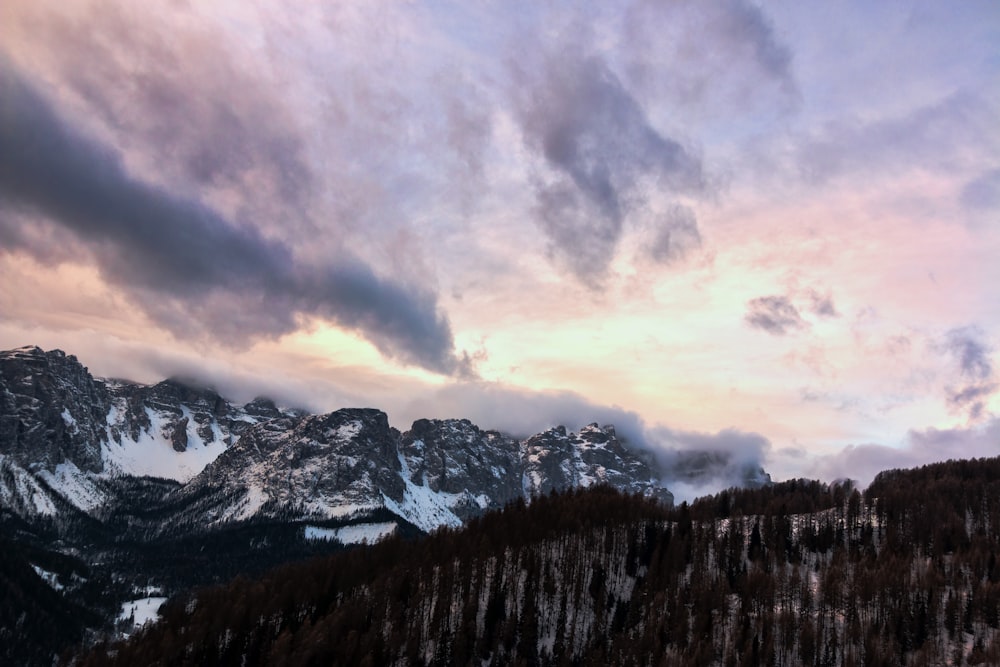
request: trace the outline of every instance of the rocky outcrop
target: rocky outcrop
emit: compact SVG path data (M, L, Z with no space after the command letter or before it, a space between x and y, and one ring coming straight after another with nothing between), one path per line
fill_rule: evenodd
M482 513L485 509L498 509L522 495L522 469L519 441L495 431L483 431L466 419L432 420L422 419L414 422L410 430L402 435L400 448L410 470L410 481L419 486L425 485L433 492L463 496L454 500L453 511L463 520Z
M624 491L654 497L670 505L674 497L661 483L662 474L652 457L626 447L618 438L612 426L600 426L593 422L576 433L568 433L562 425L526 439L523 444L524 480L524 492L529 495L547 494L553 491L596 484L607 484Z
M173 431L170 438L173 449L178 452L182 452L186 451L188 440L187 433L187 429L189 421L188 417L182 417L173 427Z
M97 473L102 471L103 465L99 445L107 438L103 425L111 400L103 383L96 381L77 359L58 350L46 352L37 347L25 347L0 353L0 454L10 457L21 466L52 471L60 462L70 461L82 470Z
M520 498L594 484L606 484L623 491L653 497L670 505L673 495L659 482L659 473L651 459L624 446L610 426L590 425L573 434L559 426L522 442L495 431L482 430L467 420L416 420L410 430L401 434L390 427L385 413L369 409L343 409L326 415L275 419L249 428L238 442L169 500L179 506L190 503L180 520L192 524L199 515L211 524L266 518L305 521L356 519L369 513L387 510L427 530L442 525L456 525Z
M198 476L168 499L180 506L193 502L183 513L203 516L207 525L265 517L295 519L327 519L383 508L385 497L400 503L405 498L398 447L399 433L390 427L385 413L371 409L344 409L329 414L279 418L260 423L246 430L237 443L224 452Z

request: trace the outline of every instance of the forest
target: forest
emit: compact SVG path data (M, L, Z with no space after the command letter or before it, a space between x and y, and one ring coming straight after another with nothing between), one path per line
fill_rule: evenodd
M598 486L536 498L420 539L398 537L176 596L161 608L161 620L124 642L103 641L82 653L66 652L63 663L79 665L330 665L511 665L953 665L1000 664L1000 458L948 462L881 473L863 494L847 482L831 484L796 479L754 490L733 489L670 509L650 500Z

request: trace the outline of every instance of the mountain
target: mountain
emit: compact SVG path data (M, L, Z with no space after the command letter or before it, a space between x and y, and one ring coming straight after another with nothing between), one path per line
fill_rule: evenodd
M149 386L124 380L94 378L75 356L31 346L0 353L0 535L25 555L9 566L33 579L25 590L54 590L63 607L39 598L36 617L66 616L65 609L84 609L63 637L92 636L95 618L114 619L123 603L166 595L197 585L217 583L293 560L334 552L347 545L376 541L391 535L412 537L444 527L457 528L492 510L554 492L602 484L670 507L674 498L662 480L671 476L650 453L630 447L610 425L589 424L572 433L561 425L524 439L479 427L464 419L419 419L404 433L390 426L386 413L370 408L344 408L321 416L279 406L262 397L241 406L190 380L172 378ZM759 469L753 484L769 482ZM3 624L0 633L18 631Z
M263 520L304 521L352 520L383 509L425 531L461 522L519 498L528 498L555 490L600 483L672 503L672 497L652 456L625 446L611 426L592 424L573 434L560 426L521 441L496 431L484 431L467 420L419 420L404 434L389 426L385 413L371 409L344 409L321 416L279 408L265 398L237 407L212 390L174 379L147 386L125 381L94 379L73 355L29 347L0 353L0 468L0 500L20 518L57 515L67 505L98 519L122 504L120 479L128 477L154 477L182 483L158 498L145 498L147 504L174 510L158 518L159 530L211 530L231 523Z
M45 352L34 346L0 353L0 503L23 518L57 515L67 505L90 515L115 502L113 485L107 482L115 478L152 476L186 482L196 475L252 425L272 418L299 414L294 411L282 411L263 398L241 407L232 405L211 389L197 388L171 379L149 386L123 381L94 379L75 357L58 350Z
M416 542L392 538L376 545L287 566L263 575L177 596L161 608L162 621L127 641L101 645L76 660L78 665L470 665L998 665L1000 655L1000 458L950 462L881 474L863 495L850 485L794 480L752 490L727 491L672 510L645 497L625 496L605 486L591 486L516 504Z

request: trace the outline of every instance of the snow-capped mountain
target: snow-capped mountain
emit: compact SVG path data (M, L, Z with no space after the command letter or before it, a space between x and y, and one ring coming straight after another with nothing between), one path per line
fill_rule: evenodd
M188 484L169 495L166 501L180 506L189 497L193 504L178 517L197 514L210 526L239 521L267 519L312 522L359 519L384 509L426 531L445 525L455 526L490 509L500 508L515 498L601 483L671 501L670 493L660 485L652 467L618 442L611 427L588 426L578 434L569 434L561 427L521 442L494 431L483 431L466 420L419 420L403 435L389 426L385 413L371 409L343 409L324 415L276 419L250 427L236 443Z
M265 398L235 406L213 390L172 379L148 386L125 381L94 379L73 355L27 347L0 353L0 507L26 520L76 510L102 522L112 515L130 526L141 525L141 535L211 531L246 522L293 523L331 527L392 516L428 532L441 525L454 526L515 499L600 483L672 503L673 497L662 481L666 476L649 454L630 448L618 438L612 426L587 425L574 434L559 426L522 440L478 427L467 420L418 420L403 434L389 425L386 414L375 409L344 409L320 416L279 408ZM149 484L128 481L150 477L177 482ZM154 514L155 522L134 518ZM129 505L140 501L142 513Z
M228 448L247 428L259 422L300 413L277 408L264 398L243 406L234 406L210 389L199 389L172 379L150 386L117 380L95 380L77 358L57 350L46 352L37 347L25 347L0 353L0 503L22 517L52 516L68 505L89 514L113 501L114 486L108 481L123 476L150 476L187 482Z

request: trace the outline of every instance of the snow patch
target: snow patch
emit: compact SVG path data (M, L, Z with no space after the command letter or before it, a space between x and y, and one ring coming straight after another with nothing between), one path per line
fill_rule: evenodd
M133 627L137 628L151 622L155 622L159 617L158 611L161 605L167 601L167 597L147 597L130 601L123 604L120 612L117 618L118 621L127 621L130 617L133 621Z
M335 437L340 440L352 440L362 429L362 424L360 420L356 420L340 425L335 432Z
M190 411L183 408L185 416L189 416L187 432L188 440L186 451L176 452L166 434L170 432L173 424L172 415L156 412L147 407L146 411L150 421L150 428L141 432L135 441L126 433L122 433L120 443L109 437L102 445L102 457L106 467L105 477L117 473L138 476L151 476L170 479L183 483L188 482L226 450L226 444L216 435L210 443L203 442L197 431L196 424L190 416ZM108 417L109 427L120 413L117 408L113 408Z
M0 469L4 474L0 476L0 499L6 507L20 507L37 515L48 516L54 516L57 510L49 494L38 482L33 476L16 463L7 460L4 455L0 455Z
M44 470L37 474L71 504L85 512L91 512L105 502L106 497L102 490L98 488L93 476L80 470L73 462L67 460L57 465L54 472Z
M425 532L430 532L442 526L460 527L462 522L451 508L461 500L465 498L465 494L451 494L443 492L434 492L425 482L420 485L413 483L406 458L400 453L398 457L402 468L401 475L405 485L402 502L397 502L383 494L383 499L387 508L411 522Z
M343 544L372 544L396 532L397 524L394 522L374 523L359 524L337 528L325 528L306 525L305 530L305 538L311 540L336 540Z
M61 411L61 416L66 427L72 431L76 430L77 423L75 419L65 406L62 412Z
M32 564L31 567L50 587L57 591L62 591L65 587L58 582L58 575L43 569L37 566Z

